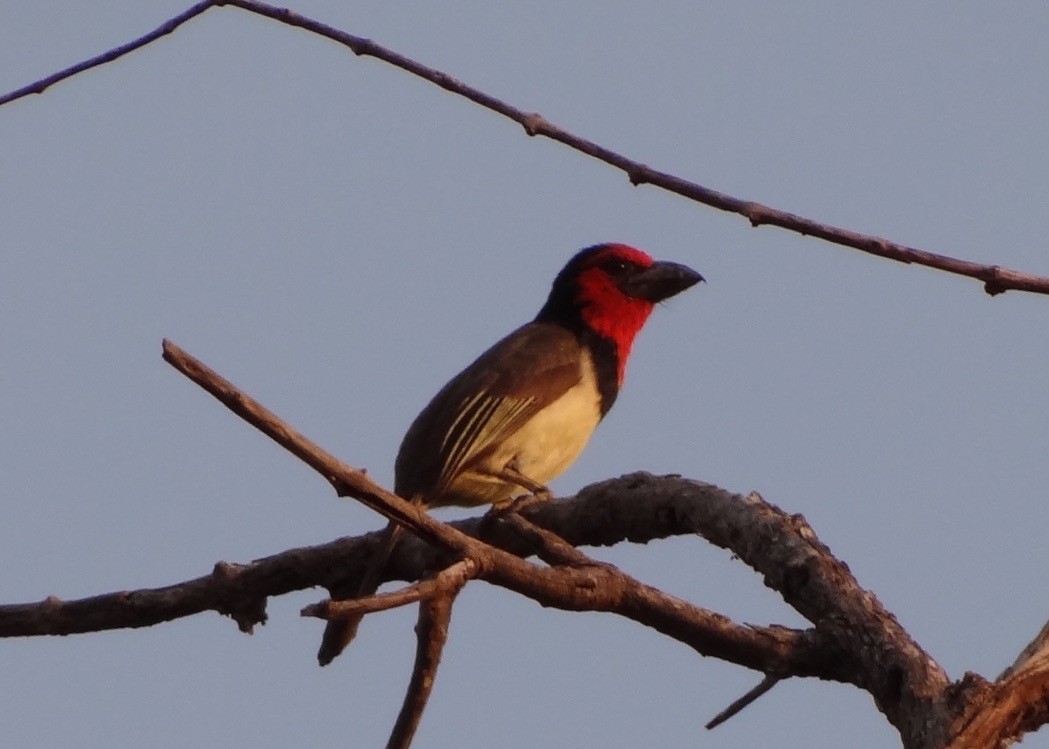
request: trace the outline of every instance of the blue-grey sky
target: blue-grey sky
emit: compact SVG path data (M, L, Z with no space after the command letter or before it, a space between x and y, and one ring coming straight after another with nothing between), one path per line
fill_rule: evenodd
M678 473L763 496L808 521L955 679L968 670L996 676L1046 621L1049 298L1012 292L990 299L974 281L879 259L739 219L650 188L633 188L623 175L397 70L300 31L232 9L213 10L144 50L0 110L0 602L16 602L163 585L206 573L217 560L242 561L383 525L161 362L160 339L169 336L344 459L389 484L395 452L409 420L445 380L496 339L536 313L559 266L582 245L620 240L699 269L710 282L658 308L638 342L621 397L578 464L553 484L559 494L635 469ZM745 198L942 253L1047 274L1049 6L1033 3L453 3L299 1L294 9L414 57L638 160ZM249 638L214 613L138 631L0 642L0 731L11 746L382 746L399 707L414 651L413 610L371 616L350 653L322 671L313 661L322 623L298 617L299 607L324 597L319 589L270 601L270 622ZM866 694L846 686L792 680L711 734L701 725L761 678L610 615L559 613L478 582L462 596L417 747L886 747L898 740ZM0 90L9 90L140 35L188 6L188 0L0 1ZM643 580L744 622L803 624L755 574L698 538L597 551Z

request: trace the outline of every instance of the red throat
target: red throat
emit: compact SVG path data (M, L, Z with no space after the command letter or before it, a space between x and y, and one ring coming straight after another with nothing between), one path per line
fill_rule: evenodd
M632 298L623 293L603 270L595 267L583 272L578 279L578 298L584 323L596 333L615 345L618 385L622 386L626 365L635 337L644 325L653 308L653 304L645 300Z

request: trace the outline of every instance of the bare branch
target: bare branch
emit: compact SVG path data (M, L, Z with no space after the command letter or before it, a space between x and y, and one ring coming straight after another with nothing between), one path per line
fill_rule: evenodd
M711 207L743 216L752 226L771 225L900 262L920 265L980 280L988 294L995 295L1011 289L1049 295L1049 277L1030 274L1005 267L960 259L892 242L886 239L841 228L748 200L732 196L649 166L556 126L538 113L524 111L442 72L379 45L369 39L355 36L287 9L254 0L210 0L198 4L139 39L0 97L0 105L32 93L39 93L56 82L115 59L172 31L186 21L213 6L228 5L315 33L346 46L358 56L370 56L393 65L519 123L528 135L547 137L623 171L634 185L650 184Z
M585 566L598 563L585 554L553 533L534 524L515 511L505 512L494 508L485 517L504 522L516 532L534 549L536 554L547 564Z
M137 39L41 79L16 90L0 96L0 106L32 94L40 94L53 85L77 74L115 60L164 36L173 32L184 23L199 15L217 3L213 0L204 0L165 22L152 31Z
M352 585L352 576L367 566L381 533L374 532L358 538L343 538L324 545L297 548L241 565L217 564L215 573L162 588L118 592L67 602L52 598L42 602L0 606L0 637L58 635L148 626L208 611L228 612L237 600L256 600L317 586L333 589ZM530 520L577 544L607 546L627 540L642 543L671 535L693 535L697 529L688 523L688 504L709 498L701 492L684 499L657 488L665 480L674 488L690 484L677 477L660 478L645 476L642 482L636 474L602 484L608 493L590 490L574 498L545 503L522 511ZM742 659L741 664L764 671L783 666L783 673L842 679L850 663L831 649L822 651L815 632L778 627L745 626L680 600L659 598L654 611L645 615L643 602L635 601L615 613L650 623L705 655ZM388 580L417 580L430 576L456 562L452 555L415 537L406 536L392 554L383 577ZM494 524L481 517L449 524L460 531L474 535L513 554L534 554L532 545L503 523ZM730 494L710 485L693 484L714 493Z
M215 397L234 413L268 436L319 473L331 484L340 497L352 497L390 519L413 530L419 536L462 553L480 548L479 542L429 517L422 509L384 489L367 477L365 473L342 462L305 437L262 405L198 360L168 340L163 340L163 359Z
M738 699L733 702L705 725L706 730L711 730L722 724L736 715L774 687L782 678L775 675L767 675L760 683Z
M767 584L817 626L815 632L802 633L780 628L743 627L718 614L700 608L637 581L609 565L539 567L438 521L374 483L361 471L341 463L219 375L169 342L164 342L164 358L230 408L318 471L343 495L353 496L444 550L475 560L481 578L557 608L613 612L638 621L686 643L701 652L768 673L815 676L852 681L871 693L882 710L904 735L919 735L931 729L907 724L910 719L925 721L926 707L948 683L941 669L913 641L871 593L861 588L843 563L835 558L800 516L789 516L753 494L746 498L682 479L655 480L640 473L627 478L626 488L644 494L672 492L683 504L675 512L638 517L633 511L624 527L639 535L659 517L685 521L712 542L731 549L764 576ZM531 521L557 513L563 503L543 503L525 510ZM560 542L532 533L548 551ZM606 496L601 503L602 515L618 505ZM600 529L604 525L598 517L588 519ZM587 491L609 491L608 483ZM557 534L576 544L569 532ZM572 554L560 548L562 558Z
M841 679L846 659L797 631L774 628L743 627L718 614L700 608L637 581L609 565L580 568L542 568L437 521L423 511L372 482L365 473L344 464L314 444L245 393L169 341L164 341L164 358L233 411L314 468L335 487L340 496L350 496L403 525L428 542L478 562L481 578L535 599L542 604L570 610L589 610L614 612L643 623L692 646L702 654L723 658L765 672L776 671L793 675L814 675ZM551 502L535 505L536 512L543 510Z
M390 555L398 540L404 533L404 527L391 520L382 534L376 555L371 559L363 572L356 580L356 587L350 592L328 590L332 597L340 599L361 599L375 594L381 583L382 574ZM323 633L317 654L318 665L324 666L330 663L348 647L356 636L365 613L358 613L343 616L329 621Z
M711 543L733 550L742 560L764 576L765 584L781 593L785 601L815 625L816 629L859 663L857 686L869 691L892 724L905 735L920 735L932 729L907 724L913 717L927 715L925 708L949 684L942 668L928 656L871 592L862 588L845 565L832 554L801 515L789 515L754 493L743 499L737 496L691 505L701 516L691 520Z
M424 600L420 605L419 619L416 628L418 644L412 673L404 701L387 745L387 749L407 749L410 745L418 726L432 690L441 657L447 638L453 604L466 579L456 581L441 594Z
M1047 623L1011 666L992 684L974 674L968 674L953 690L953 701L961 707L949 749L995 749L1011 745L1026 733L1037 730L1049 721L1049 623Z
M369 39L354 36L296 13L255 0L227 0L227 4L314 32L345 45L357 55L374 57L422 78L520 124L530 136L544 136L623 171L634 185L650 184L717 209L737 214L747 219L753 227L771 225L896 261L921 265L983 281L986 293L993 295L1012 289L1049 294L1049 277L1033 275L995 265L988 265L959 259L891 242L882 238L855 232L723 193L669 173L657 170L557 126L538 113L524 111L442 72L379 45Z
M447 620L443 605L451 606L447 585L457 589L474 576L563 610L608 611L649 626L705 654L769 674L765 683L735 704L744 705L781 677L810 676L852 683L869 692L909 747L1001 745L1049 720L1049 637L1042 633L994 686L974 674L955 685L869 591L864 590L800 515L789 515L754 494L745 497L679 477L656 477L640 473L588 487L574 500L537 503L516 513L490 513L482 519L452 525L441 523L371 481L364 473L338 461L219 375L169 342L164 343L164 358L242 417L313 467L344 496L353 496L417 534L396 546L387 566L389 575L404 575L409 559L417 566L407 572L411 580L439 571L434 587L419 586L387 598L373 597L349 606L347 616L419 599L425 608L416 673L394 740L401 741L413 733L432 682ZM36 605L0 607L0 634L51 634L143 624L211 608L232 615L244 630L263 619L265 598L298 587L321 584L332 590L347 585L346 562L331 550L340 543L295 550L247 565L218 564L211 576L156 591L122 592L66 604L53 598ZM690 531L734 552L815 626L812 630L746 626L645 585L609 564L597 563L569 545L639 541ZM351 543L350 556L361 564L363 546L372 554L377 533ZM552 567L533 565L519 556L538 552ZM313 612L331 614L336 604Z
M429 697L446 638L454 598L474 576L561 609L606 611L638 621L693 647L697 652L765 672L765 679L708 724L711 728L745 707L784 677L812 676L852 683L869 692L909 747L1004 747L1049 721L1049 623L994 684L973 673L954 683L818 538L802 516L790 516L755 494L745 497L685 479L637 474L586 488L578 498L454 524L442 524L320 448L202 363L165 340L164 358L240 416L319 472L341 496L353 497L416 535L399 546L385 574L423 580L398 592L308 606L303 614L334 620L419 602L418 647L411 683L389 746L408 747ZM829 225L725 194L653 168L559 128L537 113L526 112L403 55L285 9L254 0L204 0L137 39L0 97L0 106L34 94L79 73L117 59L164 36L213 6L230 5L332 39L359 55L378 58L519 123L528 135L548 137L623 171L634 185L652 184L695 201L746 217L752 226L773 225L900 262L918 264L980 280L991 296L1012 289L1049 294L1049 278L937 254ZM244 565L219 562L210 575L159 589L118 592L70 602L52 596L36 604L0 606L0 636L59 635L154 624L211 609L231 617L245 633L264 620L267 597L319 584L336 591L359 571L375 546L376 534L306 549L295 549ZM815 627L808 630L743 625L641 583L611 565L596 562L573 546L663 537L678 533L699 533L713 543L733 551ZM550 567L525 561L534 552Z
M355 618L359 616L400 607L432 598L449 590L461 588L468 580L477 577L478 567L472 559L461 560L442 570L435 576L393 592L372 595L357 599L327 600L302 608L301 616L321 618L329 621L344 618Z
M266 623L265 602L268 596L308 587L313 583L304 582L295 568L295 560L303 550L293 550L249 565L233 565L223 562L216 564L212 574L162 588L116 592L68 602L51 595L39 603L0 605L0 637L78 634L116 629L145 627L210 610L231 616L245 633L251 633L254 624Z

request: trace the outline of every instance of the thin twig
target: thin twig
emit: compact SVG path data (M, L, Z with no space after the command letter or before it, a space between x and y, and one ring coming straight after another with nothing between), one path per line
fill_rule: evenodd
M0 106L32 94L41 94L52 85L92 68L111 62L164 36L171 33L184 23L201 14L216 4L215 0L203 0L180 14L170 19L145 35L125 44L112 49L104 53L86 60L34 82L0 97Z
M387 749L407 749L412 741L431 693L448 633L453 603L466 580L440 594L420 602L419 618L416 626L417 650L412 673L403 704L388 742Z
M534 549L537 556L549 565L566 565L583 566L597 563L596 561L552 532L538 526L515 511L505 511L498 509L493 509L486 515L486 519L505 522L511 528Z
M478 565L472 559L463 559L440 571L435 577L423 580L396 591L381 593L355 599L326 600L304 607L300 612L302 616L324 619L329 621L388 610L419 602L433 597L450 589L456 585L460 587L477 575Z
M355 36L287 9L254 0L210 0L198 4L139 39L0 97L0 105L32 93L38 93L58 81L115 59L172 31L184 22L214 5L229 5L323 36L346 46L357 55L374 57L406 71L520 124L530 136L544 136L623 171L634 185L650 184L717 209L737 214L747 219L752 226L771 225L900 262L920 265L980 280L988 294L995 295L1011 289L1049 295L1049 277L1035 275L997 265L969 261L892 242L886 239L841 228L714 190L670 173L661 171L576 135L550 122L538 113L524 111L436 69L381 46L369 39Z
M437 543L443 543L461 552L472 543L480 543L429 517L424 511L394 494L385 490L367 477L365 473L344 463L311 441L273 413L217 373L170 341L163 340L163 359L212 395L238 416L272 439L319 473L329 482L340 496L351 496L389 519L409 527L418 534Z
M227 0L227 4L317 33L347 46L357 55L374 57L422 78L520 124L530 136L544 136L623 171L634 185L650 184L717 209L737 214L747 219L753 227L771 225L889 259L922 265L981 280L988 294L994 295L1012 289L1047 294L1049 290L1049 277L1036 276L995 265L989 265L959 259L891 242L885 239L826 224L753 201L735 197L649 166L570 132L554 124L538 113L524 111L436 69L381 46L369 39L354 36L294 12L255 0Z
M705 725L706 730L712 730L736 715L775 686L783 677L768 674L760 683L738 699L733 702Z

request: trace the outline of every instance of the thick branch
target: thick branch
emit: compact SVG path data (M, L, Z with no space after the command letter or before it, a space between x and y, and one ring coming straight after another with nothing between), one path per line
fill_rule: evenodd
M607 611L638 621L693 647L699 653L717 657L776 676L809 675L854 683L869 692L909 746L939 746L957 731L958 714L968 713L968 730L975 730L988 711L979 707L979 680L949 688L944 671L915 643L872 593L861 588L844 563L836 559L801 516L788 515L755 494L745 497L674 476L660 479L641 473L589 487L573 502L542 503L522 509L528 520L492 511L476 528L483 534L508 525L514 542L539 553L555 566L541 567L435 519L369 480L365 473L338 461L219 375L169 342L164 343L164 358L239 415L317 470L343 496L352 496L410 530L443 553L437 568L448 567L449 555L470 561L462 569L476 570L477 576L545 604L569 610ZM817 627L805 633L776 627L745 627L637 581L611 565L596 563L567 544L615 542L610 527L636 541L659 527L654 537L669 535L668 526L684 526L736 554ZM998 686L997 703L1019 695L1008 730L1023 731L1045 719L1037 706L1020 715L1019 705L1042 705L1049 690L1040 638ZM215 608L233 612L243 628L260 619L265 596L237 584L250 568L219 564L204 589L214 588L227 594ZM591 510L582 534L558 528L557 517L575 504ZM49 618L64 605L51 599L31 611L49 634L56 631ZM638 508L653 500L667 502L669 509L638 513ZM423 689L416 684L414 705L406 714L417 716ZM118 602L131 594L116 594Z
M813 675L855 683L868 691L904 737L926 736L935 728L928 725L929 706L947 685L946 677L871 594L860 587L844 565L834 557L800 516L789 516L755 495L745 498L718 489L672 477L659 480L642 473L586 490L604 495L590 522L597 529L607 528L612 513L634 539L657 523L680 519L714 543L733 550L742 560L763 574L767 584L781 592L785 600L816 625L815 633L772 628L749 628L643 584L609 565L563 565L540 568L498 547L483 542L435 519L371 481L364 473L337 460L215 372L170 342L164 341L164 358L236 413L313 467L343 496L353 496L445 552L475 560L479 577L548 605L570 610L608 611L638 621L687 644L701 653L776 675ZM612 489L642 496L661 494L678 507L671 511L637 515L638 500L617 502ZM235 607L222 600L219 605L236 612L242 628L261 618L261 598L239 590ZM563 511L564 503L544 503L524 511L535 524L553 530L542 518ZM571 559L571 554L540 534L525 541L532 546L539 540L547 552ZM580 543L570 528L554 532L573 545ZM35 612L43 622L55 607L53 601ZM218 584L225 587L237 573L225 572ZM520 527L513 534L522 539Z
M375 484L364 472L348 466L315 445L258 402L168 340L163 342L164 359L222 402L227 407L307 463L331 483L340 496L351 496L409 529L428 542L458 556L472 558L479 566L479 577L537 600L542 604L570 610L610 611L639 621L692 646L699 652L767 672L774 670L793 675L819 675L829 678L841 678L842 663L828 662L826 647L821 652L822 660L813 666L814 653L821 650L809 639L783 641L778 630L740 627L729 619L642 584L610 566L583 568L567 567L543 568L437 521L416 506Z
M1009 746L1028 732L1036 730L1049 721L1049 671L1042 668L1018 674L1004 681L987 686L976 680L977 687L970 696L969 709L964 718L965 726L948 745L949 749L995 749Z
M953 740L948 744L949 749L996 749L1009 746L1028 732L1034 731L1049 722L1049 623L1047 623L1032 642L1021 652L1016 661L992 684L973 674L967 674L960 684L954 686L952 690L955 704L961 706L953 711L958 717L955 724Z
M904 736L922 736L941 728L923 724L930 714L929 708L949 682L946 675L936 662L926 654L872 593L862 588L844 563L834 556L800 515L789 515L755 494L745 498L727 494L713 496L709 501L690 504L689 512L699 515L689 520L708 541L736 552L740 559L763 575L768 586L776 590L822 634L857 661L856 685L870 692L881 709ZM687 495L695 490L686 482L672 490ZM662 483L657 490L664 491L670 487ZM600 484L586 490L600 490Z
M0 637L58 635L148 626L207 611L230 612L247 600L261 604L268 597L317 586L333 589L352 587L352 578L368 565L380 532L356 538L345 538L323 545L293 549L243 565L220 564L212 574L163 588L123 591L67 602L54 598L38 603L0 606ZM577 497L530 507L521 512L530 520L577 545L608 546L627 540L642 543L675 535L693 535L697 529L690 521L689 505L719 495L735 496L718 488L673 477L659 478L636 474L593 487ZM725 658L759 670L843 680L848 661L821 648L815 633L784 628L743 625L671 597L647 612L641 599L615 612L651 625L706 655ZM454 560L448 553L414 537L405 537L390 557L384 579L419 580L447 567ZM531 542L504 524L476 518L448 524L514 554L528 555L535 550ZM676 496L671 488L691 483L699 489L688 497ZM254 623L265 621L261 610Z
M921 265L983 281L986 293L994 295L1010 289L1049 294L1049 277L1034 275L996 265L990 265L956 258L904 245L817 221L753 201L732 196L649 166L556 126L537 113L527 112L460 81L445 73L381 46L369 39L358 37L289 10L254 0L208 0L197 4L141 38L0 97L0 105L34 93L39 93L55 83L78 73L116 59L168 33L213 5L230 5L320 35L344 45L359 56L370 56L393 65L517 122L530 136L542 135L623 171L634 185L650 184L717 209L737 214L747 219L752 226L771 225L900 262Z

